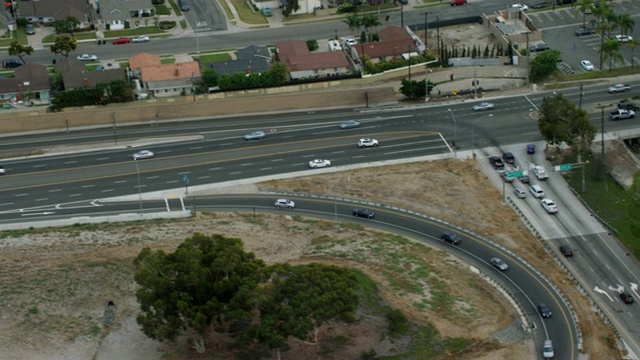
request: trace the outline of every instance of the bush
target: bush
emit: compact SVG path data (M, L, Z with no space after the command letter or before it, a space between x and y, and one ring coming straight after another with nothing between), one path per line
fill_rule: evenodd
M319 47L317 40L313 39L306 41L307 48L311 51L317 50Z
M173 29L176 25L176 21L170 21L162 20L164 21L160 21L158 25L161 30L168 30Z

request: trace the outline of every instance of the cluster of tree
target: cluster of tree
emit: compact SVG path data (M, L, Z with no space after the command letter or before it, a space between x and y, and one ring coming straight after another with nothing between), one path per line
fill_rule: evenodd
M590 22L594 29L600 36L599 58L600 62L600 70L602 70L603 62L608 59L610 71L612 68L612 62L624 60L621 54L621 47L623 44L611 36L611 32L618 29L622 35L632 33L635 22L629 13L625 13L618 15L614 13L613 7L609 1L599 1L598 6L594 6L593 0L581 0L580 7L584 9L591 9L594 18ZM632 48L630 60L633 67L633 50L640 45L639 41L634 39L627 43ZM583 26L586 26L586 19L583 11Z
M541 53L533 59L531 60L529 77L531 82L535 83L543 80L557 70L557 64L560 58L560 52L557 50L548 50Z
M366 73L370 74L374 74L383 72L389 70L404 67L411 65L423 63L434 60L433 56L429 54L425 55L412 56L407 60L401 57L397 57L384 60L374 63L365 54L364 59L364 69Z
M47 111L55 112L60 111L66 107L75 107L93 105L105 105L111 103L118 103L134 101L133 92L129 84L122 80L114 80L107 83L98 83L95 88L80 88L63 91L57 93L55 98L53 98Z
M351 31L355 31L360 32L360 29L363 28L359 41L363 43L374 41L374 37L375 32L376 28L382 24L377 15L373 13L367 13L360 16L356 13L347 16L343 21L348 26ZM377 34L375 37L377 40Z
M511 48L509 47L505 48L502 44L494 45L491 47L487 44L482 51L480 46L473 45L472 47L464 46L460 49L456 46L452 47L447 45L441 39L439 50L441 62L443 66L448 66L448 59L461 57L482 58L493 58L498 56L511 55Z
M275 87L280 86L289 80L288 70L286 64L279 62L273 62L268 70L262 73L257 73L247 74L239 72L232 75L226 74L220 75L214 70L206 67L202 72L200 81L196 88L197 93L207 93L209 88L217 87L222 91L226 91L267 87Z
M572 148L578 155L578 159L580 159L580 154L588 150L592 144L596 131L596 127L589 121L588 112L579 108L572 102L560 94L550 97L544 98L539 114L538 125L540 131L545 140L550 144L560 144L564 142Z
M423 99L430 94L433 88L436 84L427 79L427 81L402 79L401 84L400 92L405 96L411 100Z
M292 337L318 345L317 330L327 320L353 321L358 303L356 276L351 270L317 264L294 266L283 264L268 266L253 254L245 252L241 240L217 235L207 236L197 233L184 241L172 254L144 248L133 262L136 268L134 278L141 288L135 293L142 310L136 319L146 335L160 341L175 340L180 334L187 334L191 345L199 352L205 351L204 338L209 330L232 335L238 345L245 349L276 351L279 358L280 352L288 349L287 340Z

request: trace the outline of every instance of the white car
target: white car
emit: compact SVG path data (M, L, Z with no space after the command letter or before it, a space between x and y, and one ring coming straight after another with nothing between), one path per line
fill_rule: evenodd
M611 93L617 93L621 92L630 91L631 90L631 86L627 84L625 84L619 83L621 84L616 84L608 88L608 92Z
M319 159L315 159L311 161L308 164L310 168L320 168L327 167L331 166L331 162L329 160Z
M131 42L136 43L149 42L150 40L149 36L141 35L139 36L133 37L131 40Z
M585 71L590 71L594 70L594 67L592 63L588 60L582 60L580 63L583 69L587 70Z
M526 193L522 188L516 187L514 190L515 195L519 198L522 199L526 198Z
M520 4L519 3L511 5L512 8L516 8L517 9L524 12L528 10L529 9L527 5L524 4Z
M529 189L533 196L537 198L543 198L544 196L544 192L542 188L538 185L534 185L536 184L532 185L531 185Z
M6 173L4 168L1 166L0 167L0 175L4 175Z
M274 206L277 208L286 207L290 209L294 208L295 206L295 202L287 199L277 199L275 202Z
M615 39L620 42L625 43L633 41L633 39L631 36L627 35L615 35Z
M348 38L345 40L345 44L349 46L355 46L357 44L357 40L356 40L352 38Z
M545 198L541 200L541 204L544 209L550 214L554 214L558 212L558 209L556 205L551 199Z
M550 359L554 358L554 350L552 340L545 340L543 344L543 355L544 359Z
M495 107L493 103L486 102L482 102L482 103L474 105L472 108L473 111L480 111L491 110Z
M369 147L375 147L379 145L378 141L376 139L364 138L363 138L358 141L358 147L362 148Z
M77 56L77 59L81 61L97 61L98 59L96 55L84 54Z
M152 158L154 157L154 153L152 151L146 150L142 150L138 152L137 152L132 155L132 159L135 160L141 159Z
M243 136L244 140L256 140L263 139L267 136L266 135L264 131L254 131L252 132L247 134Z

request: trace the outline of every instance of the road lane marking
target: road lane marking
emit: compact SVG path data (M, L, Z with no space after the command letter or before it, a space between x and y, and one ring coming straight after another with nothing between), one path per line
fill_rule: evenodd
M75 164L79 162L77 161L68 161L63 164Z
M275 159L269 161L271 162L280 162L285 160L281 158L279 159Z
M82 188L86 188L95 187L95 185L83 185Z
M210 168L207 170L212 171L219 170L222 168L220 167L213 167L215 168Z
M158 176L150 176L145 178L148 180L155 179L159 178L159 176Z
M176 183L179 181L177 180L173 180L169 181L166 181L167 184Z
M268 167L266 168L262 168L259 170L264 171L271 170L274 168L272 167Z
M102 157L100 158L95 159L97 160L107 160L110 158L108 157Z
M251 166L254 164L252 163L244 163L239 166Z
M81 196L84 194L80 193L75 193L77 194L70 194L69 197L74 197Z
M113 182L115 183L113 184L118 184L127 182L127 180L118 180Z
M179 172L178 175L188 175L192 172L190 171L187 171L183 172Z
M241 172L230 172L232 173L228 173L228 175L235 175L243 173Z
M196 146L198 147L194 147L188 148L191 150L199 150L203 148L202 146Z
M61 189L54 189L47 191L51 193L54 192L59 192L63 190Z
M199 176L201 177L197 177L197 179L207 179L211 177L209 176Z
M49 200L49 198L40 198L35 200L36 202L45 201Z
M14 205L16 203L12 202L8 202L10 203L4 203L0 204L0 206Z
M33 165L34 168L44 167L47 165L43 164L36 164L38 165Z
M134 188L143 188L147 186L146 184L140 184L142 185L137 186L139 185L134 186Z
M156 153L160 154L169 153L173 151L171 150L161 150L163 151L157 151Z
M112 192L115 190L113 189L108 189L104 190L102 190L100 191L104 193L108 192Z
M27 193L20 193L22 194L17 194L13 196L18 197L26 196L29 194Z

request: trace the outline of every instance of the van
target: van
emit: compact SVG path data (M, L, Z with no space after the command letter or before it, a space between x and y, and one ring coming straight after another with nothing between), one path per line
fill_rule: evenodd
M538 185L531 185L530 187L530 191L534 197L538 198L542 198L544 196L544 192L540 186Z

